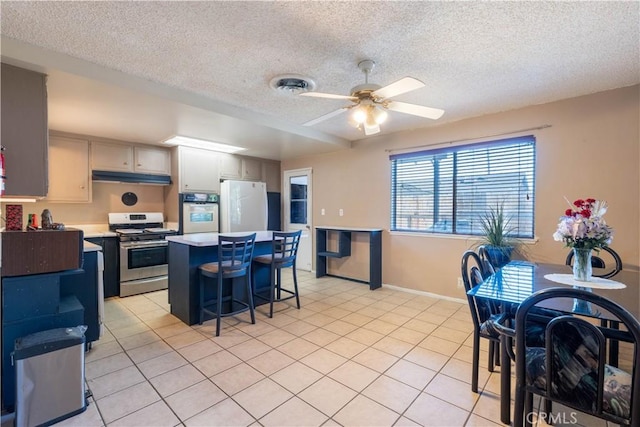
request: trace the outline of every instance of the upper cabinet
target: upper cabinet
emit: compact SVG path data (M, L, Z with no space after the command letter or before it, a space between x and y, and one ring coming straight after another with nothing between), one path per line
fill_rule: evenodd
M262 179L266 184L266 188L268 192L281 192L280 162L274 161L262 161Z
M133 172L133 166L134 162L133 155L133 148L129 145L93 142L91 143L91 166L92 170L103 170L125 172Z
M136 146L121 144L98 142L91 142L91 166L93 170L98 170L122 172L131 172L164 175L170 175L170 153L168 149L158 147L146 146Z
M170 151L167 149L151 147L152 146L146 147L136 146L134 149L134 168L135 172L164 175L170 175L171 171L170 161L171 163Z
M2 63L0 71L1 77L1 142L5 149L5 173L6 177L5 196L32 196L39 197L46 196L48 188L48 137L46 75Z
M264 181L263 168L263 160L256 158L246 157L230 154L220 153L220 178L223 179L246 180L253 181Z
M89 158L89 142L84 140L51 136L49 143L49 191L46 200L53 202L91 202L91 197Z
M192 193L197 192L214 193L219 194L220 188L219 153L213 151L181 146L177 148L179 158L178 160L179 176L179 188L181 193Z
M219 157L220 179L229 179L238 180L242 179L242 158L236 155L223 153L219 153L218 156Z

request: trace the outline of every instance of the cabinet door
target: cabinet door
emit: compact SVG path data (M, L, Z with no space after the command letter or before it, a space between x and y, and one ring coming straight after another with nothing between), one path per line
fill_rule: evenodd
M180 192L204 192L219 193L220 187L219 164L218 153L211 151L187 147L179 147Z
M238 180L242 179L242 157L231 154L221 153L219 154L220 164L220 178L232 179L236 179Z
M6 149L5 153L6 196L46 196L48 184L48 142L46 76L42 74L5 64L1 64L1 124L1 142Z
M242 161L242 179L246 180L257 181L262 181L262 163L259 159L243 158Z
M268 192L281 192L281 187L280 162L274 162L266 161L262 163L262 180L266 183L266 187Z
M125 145L96 142L91 142L91 166L92 170L99 170L125 172L133 172L134 169L133 164L133 147Z
M150 147L135 147L134 151L135 159L135 164L134 168L136 172L153 174L170 175L170 152L165 149Z
M46 198L48 201L63 202L90 202L90 196L89 145L88 141L75 139L51 136L50 140L49 153L49 191Z

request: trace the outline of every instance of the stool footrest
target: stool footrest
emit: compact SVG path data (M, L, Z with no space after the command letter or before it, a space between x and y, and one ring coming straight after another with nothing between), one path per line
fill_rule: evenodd
M227 302L231 301L231 305L236 304L240 305L242 307L234 311L221 313L219 317L226 317L236 315L244 312L250 310L250 305L246 302L235 299L230 299L229 297L223 298L223 302ZM207 301L202 309L202 311L214 317L214 318L218 316L216 310L212 310L205 308L217 304L217 300L212 301Z
M285 297L277 298L274 297L273 302L280 302L295 298L296 295L295 292L287 289L280 289L281 292L285 292L290 294L291 295ZM270 301L270 297L265 297L256 293L254 293L254 297L256 297L262 300L266 301Z

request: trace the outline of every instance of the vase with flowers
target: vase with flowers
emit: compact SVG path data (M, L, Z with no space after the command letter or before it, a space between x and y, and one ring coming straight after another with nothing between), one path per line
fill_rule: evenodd
M576 200L560 219L557 229L553 236L554 240L563 242L574 251L573 275L576 281L590 281L592 273L591 256L593 250L598 251L612 242L613 232L611 227L607 225L603 217L607 210L607 205L605 201L600 201L590 198Z

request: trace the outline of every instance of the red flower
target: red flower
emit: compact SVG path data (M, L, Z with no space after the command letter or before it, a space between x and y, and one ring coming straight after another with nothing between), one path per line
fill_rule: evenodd
M572 209L567 209L565 212L565 216L572 216L573 214L573 213Z
M591 211L588 209L583 209L579 214L585 218L589 218L591 215Z
M587 200L586 198L586 201L588 204L592 204L596 202L596 200L592 198L588 198Z
M584 203L584 200L580 199L579 199L575 201L574 202L574 206L578 207L582 207Z

